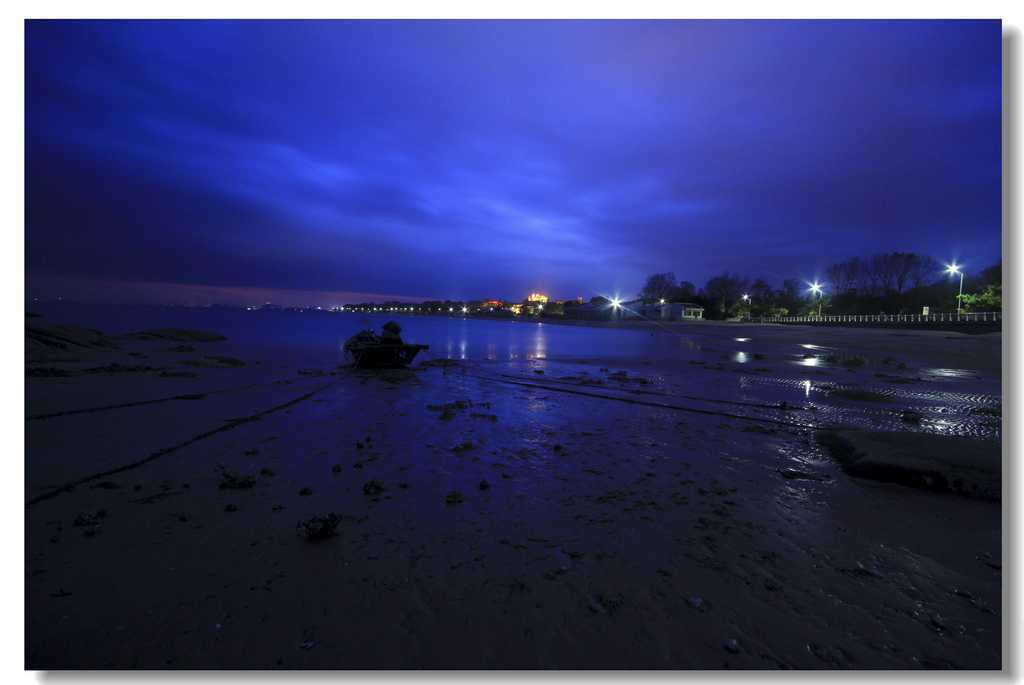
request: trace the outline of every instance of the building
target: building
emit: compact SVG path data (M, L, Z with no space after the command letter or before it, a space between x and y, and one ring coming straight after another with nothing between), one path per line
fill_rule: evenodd
M548 297L545 295L537 293L531 293L529 297L527 298L527 302L534 303L538 303L543 304L548 302Z
M698 305L691 303L655 303L644 305L639 305L637 309L642 316L651 320L674 321L702 319L704 309Z

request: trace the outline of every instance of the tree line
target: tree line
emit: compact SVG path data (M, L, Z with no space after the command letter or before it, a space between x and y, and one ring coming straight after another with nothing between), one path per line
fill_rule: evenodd
M646 302L690 302L704 307L706 318L719 319L738 317L807 316L833 314L921 313L926 306L931 313L957 312L960 287L959 271L953 274L930 257L910 253L894 252L865 258L854 257L825 268L823 282L813 284L797 279L785 279L779 289L760 278L752 279L727 270L711 278L699 289L691 282L678 280L672 271L649 275L639 295ZM963 274L963 295L959 303L960 311L1001 311L1001 261L977 274Z

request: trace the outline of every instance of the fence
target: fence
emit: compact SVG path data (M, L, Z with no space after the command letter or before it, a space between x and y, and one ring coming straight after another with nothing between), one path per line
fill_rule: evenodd
M744 319L742 321L760 323L881 323L885 324L906 323L978 323L1001 324L1001 312L973 312L971 313L953 313L923 314L833 315L790 317L753 317Z

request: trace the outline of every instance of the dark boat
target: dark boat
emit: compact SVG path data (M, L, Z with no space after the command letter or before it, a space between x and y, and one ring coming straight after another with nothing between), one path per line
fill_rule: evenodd
M379 336L371 330L361 331L347 340L343 347L346 357L351 359L356 368L403 368L411 363L420 350L427 349L429 345L404 343L398 335L401 329L396 323L390 322L384 326L384 334Z

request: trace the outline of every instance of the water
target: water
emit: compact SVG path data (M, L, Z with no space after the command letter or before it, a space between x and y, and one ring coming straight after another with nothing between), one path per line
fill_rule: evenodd
M436 356L472 362L483 360L506 362L503 369L533 382L573 384L573 378L587 391L609 392L620 386L626 392L652 395L651 400L700 406L755 416L765 413L760 407L785 403L805 409L786 418L816 427L837 424L884 430L917 430L998 440L1001 436L1001 399L998 379L982 379L969 370L913 367L901 370L876 359L862 372L851 376L842 362L862 355L818 345L759 342L753 348L751 338L726 338L669 331L653 323L648 328L628 329L547 324L535 321L364 313L257 311L223 308L121 306L62 303L32 303L31 310L45 317L36 321L86 326L114 336L154 328L188 328L215 331L228 337L222 348L223 354L266 361L300 359L311 365L344 362L341 346L353 333L371 328L379 332L388 319L400 322L405 341L430 345L417 362ZM647 385L635 385L597 370L599 366L632 366L631 376L642 375ZM850 400L834 393L852 384L881 396L874 401ZM915 410L924 416L919 424L909 425L902 418L903 410ZM601 360L598 365L578 366L580 360Z
M640 358L654 360L680 359L682 353L699 348L688 336L651 330L614 329L556 325L527 321L405 315L378 313L305 313L211 308L126 306L47 302L31 304L30 310L45 317L42 321L90 327L111 335L135 332L151 328L190 328L208 330L223 334L234 344L282 356L302 354L314 360L341 354L341 346L347 338L359 331L371 328L379 333L384 322L395 319L402 327L404 341L429 345L429 355L462 360L489 360L567 358Z

